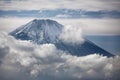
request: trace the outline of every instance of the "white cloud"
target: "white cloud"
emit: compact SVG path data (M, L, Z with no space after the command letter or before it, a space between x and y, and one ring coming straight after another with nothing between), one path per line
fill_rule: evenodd
M3 10L33 10L46 9L50 9L63 8L74 9L78 9L93 10L119 10L120 5L120 1L118 0L44 0L46 1L42 0L11 0L8 2L5 0L0 0L0 9ZM29 5L31 6L28 6Z
M119 27L120 23L120 21L119 23L120 19L66 19L62 20L64 19L59 20L61 19L56 20L60 23L61 23L65 25L71 25L69 24L74 25L81 27L82 27L83 32L82 30L83 34L88 35L119 35L120 33L120 25Z
M80 26L76 26L66 25L68 26L64 26L64 27L61 34L59 38L65 42L70 43L74 43L72 44L76 43L74 44L80 44L84 42L84 41L82 33L82 28Z
M6 18L8 17L4 18L0 18L0 31L3 31L10 32L16 29L16 28L21 26L24 25L30 21L34 19L35 18L24 18L12 17Z
M104 56L101 56L97 54L94 54L86 56L74 56L67 54L63 51L58 50L54 45L55 44L50 44L36 45L28 41L25 41L17 40L10 36L4 33L0 33L0 57L1 55L5 55L1 57L0 58L0 79L3 80L41 80L39 79L46 80L51 80L55 79L60 80L94 80L98 79L103 80L111 80L109 79L115 80L120 79L119 75L118 77L120 70L120 58L119 56L114 58L108 58Z

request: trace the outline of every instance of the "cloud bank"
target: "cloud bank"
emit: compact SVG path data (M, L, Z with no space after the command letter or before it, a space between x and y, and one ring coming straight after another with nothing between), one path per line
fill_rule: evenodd
M94 54L86 56L73 56L68 53L61 51L56 48L54 44L49 44L37 45L32 43L28 41L23 41L14 39L14 38L7 34L2 32L1 34L0 32L0 79L3 80L116 80L120 79L120 77L118 76L120 72L120 57L118 56L117 56L113 58L108 58L104 56L101 56L97 54Z

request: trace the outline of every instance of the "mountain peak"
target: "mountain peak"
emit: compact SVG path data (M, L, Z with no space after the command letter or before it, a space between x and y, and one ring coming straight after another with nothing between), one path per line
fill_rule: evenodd
M50 43L54 43L58 40L58 36L59 36L62 30L63 25L62 25L57 22L53 20L48 19L44 20L46 19L35 19L25 25L22 26L14 31L10 33L12 35L16 37L14 38L25 40L30 40L34 42L39 44L43 43L47 43L45 42Z

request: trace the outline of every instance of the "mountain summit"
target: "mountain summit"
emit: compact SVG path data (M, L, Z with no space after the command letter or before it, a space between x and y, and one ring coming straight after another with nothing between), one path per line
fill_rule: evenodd
M38 44L49 43L53 43L57 42L58 38L58 37L60 34L62 30L63 25L60 24L55 21L49 19L45 20L40 20L34 19L34 20L30 22L25 25L24 25L12 32L10 34L14 36L15 38L23 40L30 40Z
M61 34L62 30L62 29L64 26L53 20L47 19L46 20L42 19L40 20L34 19L34 20L28 23L27 24L20 27L14 31L9 34L13 36L17 39L25 40L29 40L33 42L33 43L40 44L51 43L55 45L58 49L68 52L73 55L82 56L83 56L96 53L101 54L101 55L110 57L113 56L113 55L101 48L96 45L88 40L84 40L86 41L82 44L72 45L68 43L62 42L64 41L59 40L59 35Z

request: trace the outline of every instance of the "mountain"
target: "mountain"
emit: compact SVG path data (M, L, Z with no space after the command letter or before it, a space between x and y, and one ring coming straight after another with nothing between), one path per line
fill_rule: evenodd
M84 43L82 44L73 44L75 45L71 44L73 45L64 42L62 41L58 38L62 31L63 25L53 20L47 19L46 20L42 19L40 20L34 19L34 20L30 22L25 25L22 26L18 28L9 34L15 37L17 39L25 40L29 40L39 45L40 44L50 43L55 44L55 45L58 49L63 50L70 53L70 54L79 56L83 56L95 53L101 54L101 55L110 57L113 56L113 55L103 49L99 47L93 43L86 39Z

